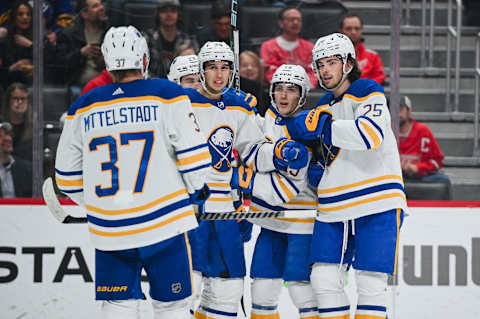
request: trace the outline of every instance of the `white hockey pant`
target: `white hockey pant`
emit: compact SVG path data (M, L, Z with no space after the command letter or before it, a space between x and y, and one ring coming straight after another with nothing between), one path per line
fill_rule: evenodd
M318 305L320 318L325 318L337 316L349 318L349 301L344 291L345 277L345 266L339 272L339 265L324 263L315 263L312 268L311 281L313 289ZM386 302L387 278L387 274L377 272L363 271L356 271L356 279L358 298L356 315L363 315L372 316L372 318L385 318L386 314L385 308Z
M198 308L200 301L202 289L202 283L203 277L201 273L197 271L193 270L193 290L192 295L190 298L190 313L193 315L196 309Z
M203 288L200 305L195 314L195 318L228 319L236 319L240 301L243 294L244 286L244 282L243 278L204 278L203 281L204 286Z
M251 319L274 319L279 318L278 307L279 296L283 285L283 280L279 278L275 279L259 278L254 278L251 289L252 297L252 304ZM317 312L317 307L312 288L309 282L292 281L288 283L288 290L291 298L294 304L300 312L300 318L316 318Z
M278 311L278 302L281 291L283 284L283 280L280 278L275 279L263 278L254 278L251 285L251 294L252 300L251 319L276 319L280 318Z

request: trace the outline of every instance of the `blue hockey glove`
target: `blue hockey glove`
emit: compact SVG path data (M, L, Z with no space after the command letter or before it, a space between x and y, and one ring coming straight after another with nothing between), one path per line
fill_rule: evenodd
M273 161L276 169L281 171L285 171L288 166L291 169L296 170L300 169L304 167L308 164L308 151L305 146L299 143L289 139L285 138L281 138L275 143L274 150L274 157Z
M291 138L304 144L308 144L309 142L316 141L323 139L323 144L332 145L331 138L332 115L327 111L316 108L312 110L300 112L297 116L290 118L285 118L287 129L291 136Z
M210 195L210 191L208 186L206 184L200 189L196 190L193 194L189 193L190 201L194 208L196 214L203 214L204 212L204 205L206 201Z
M237 95L239 96L244 100L254 109L257 105L257 99L253 94L244 92L245 91L240 90L238 95L236 89L232 87L225 87L222 91L222 95L225 96L233 95Z
M325 169L325 165L318 162L311 161L309 165L307 173L308 179L308 184L315 189L317 189L320 181L323 175Z
M232 176L230 184L232 189L236 189L240 190L243 194L250 194L252 191L254 183L255 174L251 168L243 166L237 167L232 167L233 173L232 171Z

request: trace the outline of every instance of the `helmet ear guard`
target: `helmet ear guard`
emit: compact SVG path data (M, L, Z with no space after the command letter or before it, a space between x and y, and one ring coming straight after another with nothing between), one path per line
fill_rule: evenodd
M295 109L290 112L287 116L293 113L300 108L305 104L307 95L310 89L310 81L308 75L303 67L298 65L284 64L279 67L275 72L272 78L269 90L269 94L271 99L272 105L278 111L275 101L274 96L274 88L277 83L291 83L299 86L301 90L301 93L299 101Z
M105 35L101 48L107 71L132 70L138 69L141 70L142 76L147 77L148 73L148 68L150 60L150 56L147 42L141 33L134 26L122 26L120 27L111 27Z
M319 38L316 42L312 54L312 67L316 74L320 85L324 89L330 91L334 91L344 82L348 75L353 70L353 66L347 71L346 69L349 58L356 59L355 49L352 42L346 35L339 33L335 33ZM329 89L324 86L320 76L318 65L318 60L332 56L336 56L342 61L343 65L342 69L343 73L342 79L336 87Z

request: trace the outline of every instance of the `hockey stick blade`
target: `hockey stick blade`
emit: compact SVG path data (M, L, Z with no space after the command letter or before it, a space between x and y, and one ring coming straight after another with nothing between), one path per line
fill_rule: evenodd
M276 218L314 218L318 215L316 210L289 210L287 211L273 211L251 212L237 212L215 213L206 213L196 216L201 220L225 220L248 219L253 219Z
M51 177L48 177L44 182L42 188L43 198L49 210L54 217L61 223L67 224L80 223L87 223L87 217L75 217L68 214L63 208L60 204L57 198L53 185L53 181Z

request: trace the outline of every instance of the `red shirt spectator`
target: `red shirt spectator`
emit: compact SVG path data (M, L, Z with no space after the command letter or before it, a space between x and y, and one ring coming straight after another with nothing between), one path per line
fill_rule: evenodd
M280 12L278 21L282 34L278 37L269 40L262 44L260 54L264 64L265 70L265 79L269 84L276 69L283 64L291 64L300 65L305 68L310 79L311 89L317 88L317 79L311 66L312 58L313 43L298 37L302 27L302 17L301 13L297 8L287 7Z
M363 43L363 23L360 17L355 13L346 13L341 19L339 31L340 32L348 36L354 45L356 53L356 59L362 72L361 78L368 78L373 80L380 84L384 82L386 78L382 61L379 55L375 51L367 49Z
M106 69L103 69L103 70L99 75L88 82L83 89L80 95L82 95L91 90L97 87L104 85L109 84L113 82L113 79L110 74Z
M317 87L317 79L311 66L313 43L300 38L297 39L298 45L294 50L288 51L282 48L278 43L279 39L275 38L267 41L262 45L260 53L264 63L265 69L265 79L269 84L276 69L283 64L291 64L300 65L305 68L309 77L311 86L313 88Z
M427 125L418 122L410 118L412 126L411 129L406 136L400 135L399 148L401 162L409 162L417 167L419 177L427 176L443 167L443 163L442 163L444 156L433 134Z
M381 59L377 52L367 49L364 44L360 41L355 48L357 61L360 68L362 72L361 78L368 78L373 80L380 84L384 82L386 78L383 67L383 64Z
M433 134L427 125L418 122L410 118L412 108L410 99L405 96L402 97L399 115L400 125L399 144L399 148L402 170L407 176L416 177L424 177L436 173L443 165L443 160L444 156Z

